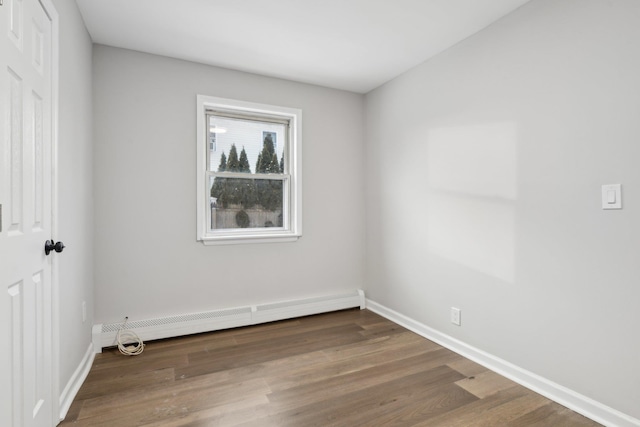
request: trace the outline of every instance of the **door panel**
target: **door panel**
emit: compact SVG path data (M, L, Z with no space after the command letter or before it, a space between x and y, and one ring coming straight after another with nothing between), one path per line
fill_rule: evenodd
M9 146L9 173L7 174L10 181L9 190L10 216L8 223L8 232L9 236L14 236L22 233L23 205L23 117L22 80L10 67L6 70L10 88L9 92L8 119L6 124L9 129L9 141L7 142Z
M23 326L23 316L22 312L23 302L23 283L20 281L9 286L8 291L9 299L8 304L7 317L9 322L8 327L9 337L8 342L10 351L8 352L9 362L2 365L9 368L9 381L4 383L10 385L7 391L11 394L7 396L8 400L11 404L7 411L2 413L13 415L5 420L6 423L14 426L18 426L22 425L21 401L22 397L22 371L23 350L22 346Z
M5 0L0 9L0 206L0 342L8 343L8 350L0 352L0 426L48 427L52 425L54 406L52 384L52 269L53 256L45 257L44 242L52 237L52 137L53 133L52 100L52 39L51 22L38 0Z

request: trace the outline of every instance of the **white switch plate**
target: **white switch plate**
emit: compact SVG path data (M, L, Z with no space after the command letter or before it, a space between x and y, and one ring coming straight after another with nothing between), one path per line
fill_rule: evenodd
M611 184L607 185L602 185L602 209L622 209L622 205L621 184Z

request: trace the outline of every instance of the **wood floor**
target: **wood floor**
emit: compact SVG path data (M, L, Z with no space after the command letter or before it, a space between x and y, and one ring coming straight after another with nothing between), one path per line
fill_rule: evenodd
M144 354L132 357L122 356L112 348L97 356L91 371L61 426L259 426L431 426L598 426L598 424L512 382L369 311L356 309L249 327L147 343Z

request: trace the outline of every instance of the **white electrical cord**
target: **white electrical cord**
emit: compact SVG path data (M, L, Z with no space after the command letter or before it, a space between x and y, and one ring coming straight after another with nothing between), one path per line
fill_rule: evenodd
M139 355L143 352L145 344L143 342L133 331L128 330L124 330L128 321L128 317L125 317L125 321L121 327L118 331L117 336L117 343L119 351L124 355L131 356Z

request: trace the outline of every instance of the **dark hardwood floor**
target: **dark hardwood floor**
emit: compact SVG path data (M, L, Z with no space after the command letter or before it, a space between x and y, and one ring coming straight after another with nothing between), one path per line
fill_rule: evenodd
M143 355L129 357L121 355L113 348L97 356L90 373L61 426L270 426L545 426L597 426L600 425L492 372L367 310L349 310L291 320L147 343Z

